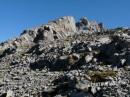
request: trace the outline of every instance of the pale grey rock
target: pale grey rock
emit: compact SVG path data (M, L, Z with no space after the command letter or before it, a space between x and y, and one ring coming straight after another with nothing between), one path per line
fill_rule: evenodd
M60 58L58 59L63 60L67 60L68 58L68 56L60 56Z
M102 44L107 44L111 42L111 39L108 37L104 37L97 40L97 41L101 43Z
M96 89L97 88L93 86L91 89L91 92L94 94L97 92Z
M85 59L86 63L88 63L93 59L93 55L91 54L86 56L85 55Z
M14 94L12 90L8 90L7 93L6 97L14 97Z
M124 64L126 61L126 59L120 59L121 63L121 65L125 65Z

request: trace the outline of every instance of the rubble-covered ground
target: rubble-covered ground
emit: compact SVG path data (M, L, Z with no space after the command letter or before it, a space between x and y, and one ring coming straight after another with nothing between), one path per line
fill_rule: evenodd
M17 38L4 42L0 44L0 97L130 97L130 35L130 29L121 27L113 29L108 29L104 28L102 23L98 23L87 20L87 18L82 18L79 22L75 22L74 18L70 16L67 16L54 21L49 22L47 25L43 25L35 28L26 30Z

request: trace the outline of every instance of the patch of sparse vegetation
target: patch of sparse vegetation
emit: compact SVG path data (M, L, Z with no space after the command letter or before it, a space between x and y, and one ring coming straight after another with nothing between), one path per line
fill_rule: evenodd
M106 78L110 76L111 77L116 77L117 72L109 70L107 71L101 71L103 72L95 71L91 71L89 74L90 78L91 76L91 81L94 82L103 82L107 80Z

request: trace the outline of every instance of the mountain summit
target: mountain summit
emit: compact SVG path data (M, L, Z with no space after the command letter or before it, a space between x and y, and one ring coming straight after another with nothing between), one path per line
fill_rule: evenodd
M81 18L77 23L73 16L66 16L55 20L51 21L47 24L37 27L30 29L24 30L19 37L6 41L0 44L0 97L126 97L130 95L130 42L130 28L121 27L113 29L108 29L104 27L103 23L98 23L94 21L90 21L85 17Z

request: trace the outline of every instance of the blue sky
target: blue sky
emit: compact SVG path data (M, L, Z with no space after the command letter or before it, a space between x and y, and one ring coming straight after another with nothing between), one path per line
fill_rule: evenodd
M119 26L130 26L130 0L0 0L0 42L18 36L24 29L34 27L43 24L47 23L50 20L52 20L59 17L66 16L71 15L69 16L74 16L76 19L77 20L81 17L85 16L89 18L87 19L94 20L95 20L99 22L103 22L104 23L106 27L113 28Z

